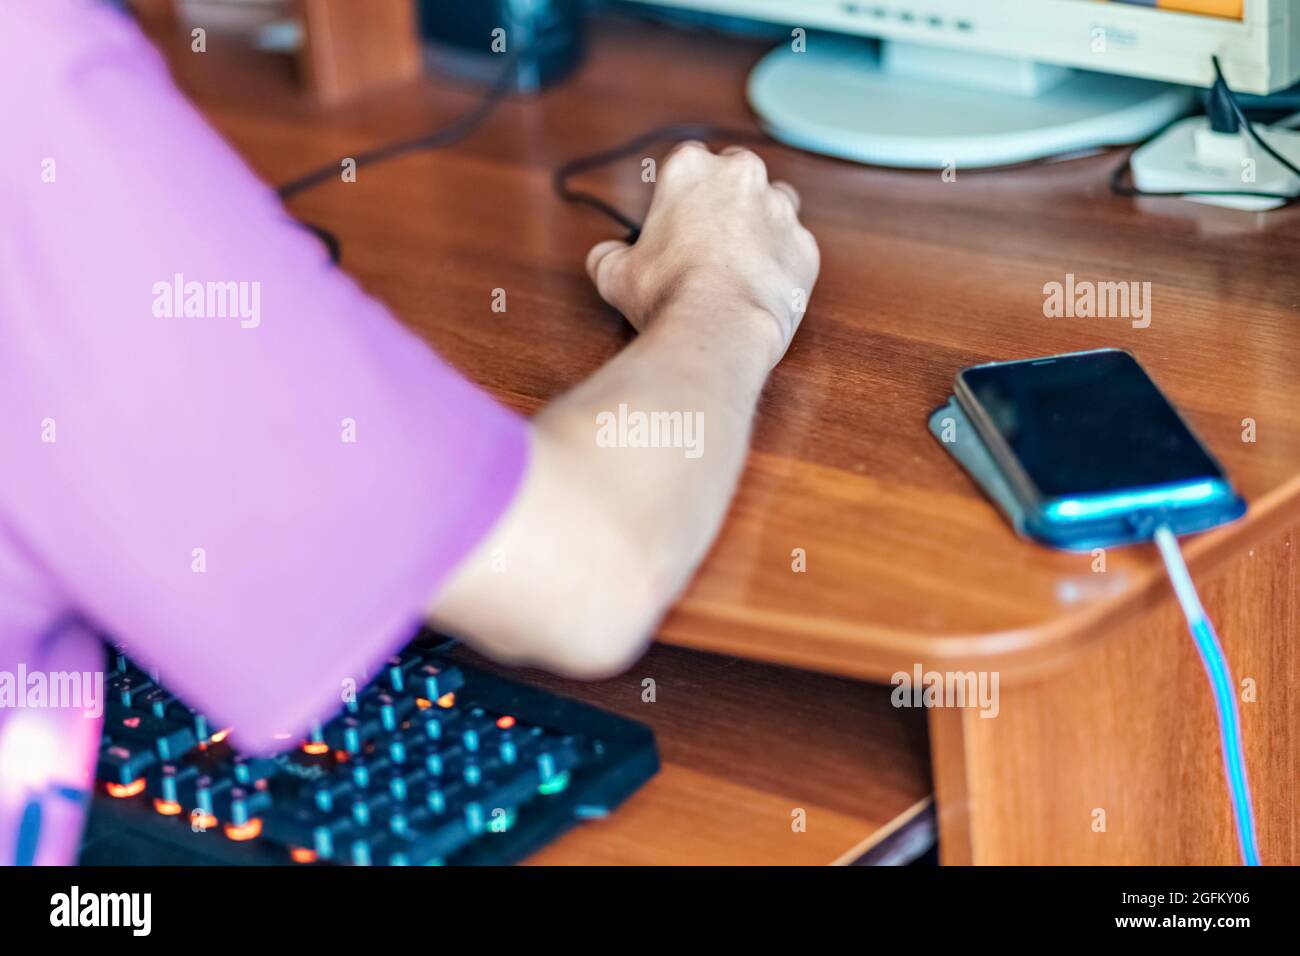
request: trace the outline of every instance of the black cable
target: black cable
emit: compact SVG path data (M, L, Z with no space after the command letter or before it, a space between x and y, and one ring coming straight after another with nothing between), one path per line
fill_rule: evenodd
M476 129L490 114L511 89L514 83L515 55L510 58L484 97L468 112L445 126L418 136L389 143L361 153L354 157L357 169L413 152L440 148L455 144ZM337 160L281 185L277 190L281 198L288 198L337 176L343 160Z
M726 140L732 143L783 145L758 129L732 129L703 122L670 123L651 129L611 148L569 160L555 169L551 182L558 197L567 202L585 205L629 231L625 241L636 242L643 224L595 194L573 188L568 184L574 176L644 152L650 145L685 140ZM520 53L512 54L483 98L467 113L443 127L421 135L386 144L353 156L357 168L392 159L409 153L452 146L476 130L512 89ZM1236 196L1277 199L1288 205L1300 196L1251 190L1215 190L1163 191L1142 190L1124 179L1130 171L1131 152L1110 176L1110 188L1117 194L1127 196ZM1212 56L1219 102L1263 151L1299 177L1300 170L1262 139L1227 85L1217 56ZM341 159L281 185L277 191L285 200L338 176ZM331 231L306 221L302 225L326 243L332 262L339 262L342 244Z
M327 229L306 221L299 221L301 226L318 237L326 247L331 261L335 264L339 263L341 256L341 245L336 235Z
M639 237L642 224L635 219L623 213L607 201L591 193L570 188L569 181L574 175L643 153L646 148L662 142L678 142L682 140L711 140L725 139L733 143L761 144L774 142L759 130L737 130L705 123L672 123L651 129L634 137L620 145L595 153L575 158L560 165L554 172L552 182L556 194L564 201L586 205L628 230L627 242L634 243Z
M1300 194L1291 194L1246 190L1144 190L1124 180L1131 168L1131 150L1119 166L1113 171L1110 180L1110 187L1116 194L1126 196L1180 197L1203 196L1236 196L1282 200L1283 205L1290 205L1300 198ZM1254 125L1245 114L1224 76L1217 55L1211 55L1216 77L1215 89L1219 100L1226 106L1235 120L1264 151L1291 172L1300 177L1300 169L1276 151L1259 135Z
M1228 134L1240 132L1241 123L1234 109L1232 93L1216 64L1216 79L1206 97L1205 107L1206 115L1210 129L1215 132Z
M386 161L410 153L447 147L461 141L480 126L514 87L517 66L523 51L510 54L488 91L471 110L444 126L417 136L385 144L352 157L356 168ZM278 187L277 192L282 199L287 199L339 176L342 158L300 176ZM339 263L342 245L335 234L319 225L303 222L303 227L315 234L326 244L332 262Z
M1227 84L1221 69L1217 55L1213 55L1212 60L1218 82L1223 85L1227 101L1238 121L1246 130L1248 134L1267 154L1295 175L1300 176L1300 169L1279 153L1259 135L1253 124L1246 116L1235 96Z

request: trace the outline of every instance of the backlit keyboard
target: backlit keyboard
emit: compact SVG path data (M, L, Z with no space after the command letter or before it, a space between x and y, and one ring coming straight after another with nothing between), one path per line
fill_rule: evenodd
M330 863L360 865L403 865L516 862L581 819L605 815L657 771L658 760L651 731L637 722L497 676L448 657L446 640L426 632L395 658L334 718L274 758L244 757L231 748L226 730L185 706L152 676L118 653L107 676L105 722L98 767L99 787L81 857L83 863Z

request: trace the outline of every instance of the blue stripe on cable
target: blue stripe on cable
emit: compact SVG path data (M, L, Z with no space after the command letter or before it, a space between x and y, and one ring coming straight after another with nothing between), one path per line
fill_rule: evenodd
M1233 808L1236 830L1243 863L1250 866L1260 865L1252 803L1241 739L1240 720L1233 679L1216 632L1204 610L1181 553L1175 536L1167 526L1163 525L1155 530L1154 536L1211 685L1216 705L1226 776Z

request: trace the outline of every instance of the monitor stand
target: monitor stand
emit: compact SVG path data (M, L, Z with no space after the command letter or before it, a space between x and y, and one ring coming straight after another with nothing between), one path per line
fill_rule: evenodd
M866 163L911 168L972 168L1004 165L1143 139L1188 112L1195 100L1191 89L1156 82L948 49L887 41L880 43L850 37L812 34L803 53L784 46L767 55L753 70L748 81L748 101L773 137L799 148Z

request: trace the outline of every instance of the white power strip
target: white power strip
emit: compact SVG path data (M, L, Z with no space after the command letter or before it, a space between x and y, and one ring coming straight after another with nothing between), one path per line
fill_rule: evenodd
M1136 150L1130 159L1134 185L1142 191L1157 192L1237 191L1292 195L1300 194L1300 178L1270 156L1242 130L1237 133L1217 133L1210 129L1207 117L1199 116L1182 120ZM1226 195L1187 195L1190 201L1254 211L1272 209L1283 205L1284 200L1272 196ZM1300 132L1282 128L1255 125L1256 131L1272 148L1300 167Z

